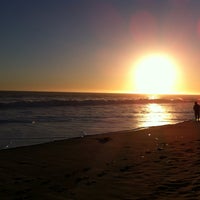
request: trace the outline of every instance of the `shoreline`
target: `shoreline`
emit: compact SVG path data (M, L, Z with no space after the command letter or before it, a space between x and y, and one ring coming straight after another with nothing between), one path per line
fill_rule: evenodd
M0 196L4 199L65 199L84 200L89 198L97 200L104 199L131 199L135 200L144 199L198 199L200 196L200 171L199 167L200 161L200 123L190 120L181 123L151 127L136 131L122 131L97 135L92 135L81 138L76 138L35 145L1 150L0 155L1 164L0 169Z
M10 140L10 141L12 145L12 141L21 141L28 140L26 141L42 140L46 140L48 139L49 141L35 143L35 144L26 144L19 146L13 146L9 147L10 144L5 145L5 146L0 148L0 151L8 149L13 149L17 148L33 146L37 145L41 145L51 143L55 141L59 141L75 139L80 138L91 136L95 136L102 135L119 133L124 132L122 133L132 132L136 132L138 131L147 129L153 127L160 127L168 125L173 125L181 123L185 122L184 121L180 121L180 122L166 124L160 125L151 126L141 127L130 129L115 131L106 132L94 134L85 134L83 130L82 134L80 136L68 137L63 136L53 137L44 137L22 138L3 138L0 140ZM189 121L191 120L186 120Z

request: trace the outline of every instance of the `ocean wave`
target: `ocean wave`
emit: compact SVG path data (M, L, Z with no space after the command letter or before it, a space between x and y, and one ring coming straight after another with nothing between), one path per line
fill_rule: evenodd
M59 100L31 101L19 101L4 103L6 102L1 102L0 105L0 109L16 108L27 107L44 107L63 106L89 106L104 105L108 105L127 104L137 104L156 103L180 103L189 102L188 100L186 101L178 99L135 99L131 99L119 100L121 99L115 100L104 100L106 99L100 100L97 99L93 100Z

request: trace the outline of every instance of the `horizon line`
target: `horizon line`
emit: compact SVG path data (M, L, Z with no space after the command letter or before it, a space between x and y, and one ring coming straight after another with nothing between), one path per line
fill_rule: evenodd
M183 93L166 93L154 94L148 93L150 94L146 93L131 92L129 91L130 92L124 91L125 92L119 91L67 91L61 90L63 91L46 90L0 90L0 92L28 92L43 93L41 92L46 93L85 93L96 94L94 93L99 94L125 94L142 95L152 95L150 96L159 95L200 95L200 93L187 93L189 92Z

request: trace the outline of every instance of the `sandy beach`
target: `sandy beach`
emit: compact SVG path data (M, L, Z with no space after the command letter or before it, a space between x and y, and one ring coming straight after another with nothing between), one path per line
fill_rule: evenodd
M188 121L179 124L154 127L136 131L128 131L91 136L86 137L53 142L46 144L4 150L0 150L0 196L2 200L23 199L39 199L43 200L70 199L74 200L91 199L97 200L108 199L138 200L159 199L200 199L200 122Z

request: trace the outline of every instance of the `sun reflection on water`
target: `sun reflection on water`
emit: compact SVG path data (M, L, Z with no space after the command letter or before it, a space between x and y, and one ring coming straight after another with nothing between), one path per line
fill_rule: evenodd
M159 104L153 103L152 104L148 104L145 106L145 110L143 114L144 115L143 118L142 127L154 126L163 125L168 123L168 120L171 116L168 115L172 115L166 111L165 107Z

